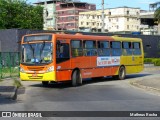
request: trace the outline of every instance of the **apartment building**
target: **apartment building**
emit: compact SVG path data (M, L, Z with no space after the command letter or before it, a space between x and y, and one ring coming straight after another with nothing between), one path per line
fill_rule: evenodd
M104 26L105 32L138 32L140 29L140 20L139 18L140 10L139 8L123 7L117 7L119 8L115 8L105 9L104 12ZM97 10L93 11L85 12L80 12L79 15L79 29L82 30L99 31L100 33L102 26L102 10Z
M46 30L78 30L79 12L83 12L92 10L96 10L96 5L94 4L90 4L85 2L81 2L76 0L45 0L47 1L43 0L44 1L40 1L36 3L34 3L34 4L42 6L44 9L43 16L44 20L43 29Z
M80 12L84 12L94 10L96 10L96 6L95 4L91 4L84 2L76 2L72 1L74 2L64 2L66 3L58 2L56 4L57 20L57 26L58 30L78 30L79 26L78 24L79 18L79 14Z

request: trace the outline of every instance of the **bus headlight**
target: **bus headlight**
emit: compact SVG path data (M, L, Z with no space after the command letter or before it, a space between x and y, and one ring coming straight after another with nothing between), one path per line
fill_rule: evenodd
M21 66L20 68L20 72L25 73L25 71Z
M46 72L50 72L54 71L54 66L52 66L48 68Z

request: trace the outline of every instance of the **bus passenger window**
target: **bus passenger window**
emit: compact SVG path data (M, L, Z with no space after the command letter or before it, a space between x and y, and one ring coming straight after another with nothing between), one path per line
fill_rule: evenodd
M56 57L59 58L69 58L69 44L65 43L59 43L61 44L57 44L56 53Z
M98 41L98 56L110 56L109 42L107 41Z
M96 56L97 55L96 42L97 41L86 40L88 41L84 41L83 44L84 44L84 48L83 51L84 49L83 53L84 51L84 56Z
M122 55L121 42L110 42L111 50L111 55L114 56L121 56Z
M72 57L84 56L83 55L82 42L81 40L71 40L71 51Z
M122 48L122 53L124 56L131 55L132 55L132 46L131 42L123 42L122 45L123 50Z
M133 42L133 54L136 55L141 55L141 50L140 43L138 42Z

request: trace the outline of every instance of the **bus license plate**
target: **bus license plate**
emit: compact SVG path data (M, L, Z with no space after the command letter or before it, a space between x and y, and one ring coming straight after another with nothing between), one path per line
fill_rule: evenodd
M32 77L37 77L37 74L32 74Z

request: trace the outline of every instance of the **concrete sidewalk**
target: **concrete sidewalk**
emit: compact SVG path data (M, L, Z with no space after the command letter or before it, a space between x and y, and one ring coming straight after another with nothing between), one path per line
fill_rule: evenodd
M3 99L14 99L13 96L15 95L16 87L14 84L14 79L12 78L7 78L0 80L0 103L3 102ZM23 94L24 92L24 88L22 87L20 87L20 90L19 88L17 93L19 94Z
M160 74L156 74L152 75L146 76L142 78L140 78L137 80L132 80L131 79L130 84L143 89L146 90L148 90L160 95Z
M11 99L15 92L16 87L12 84L14 83L13 79L9 78L7 78L0 81L0 99L6 98Z

